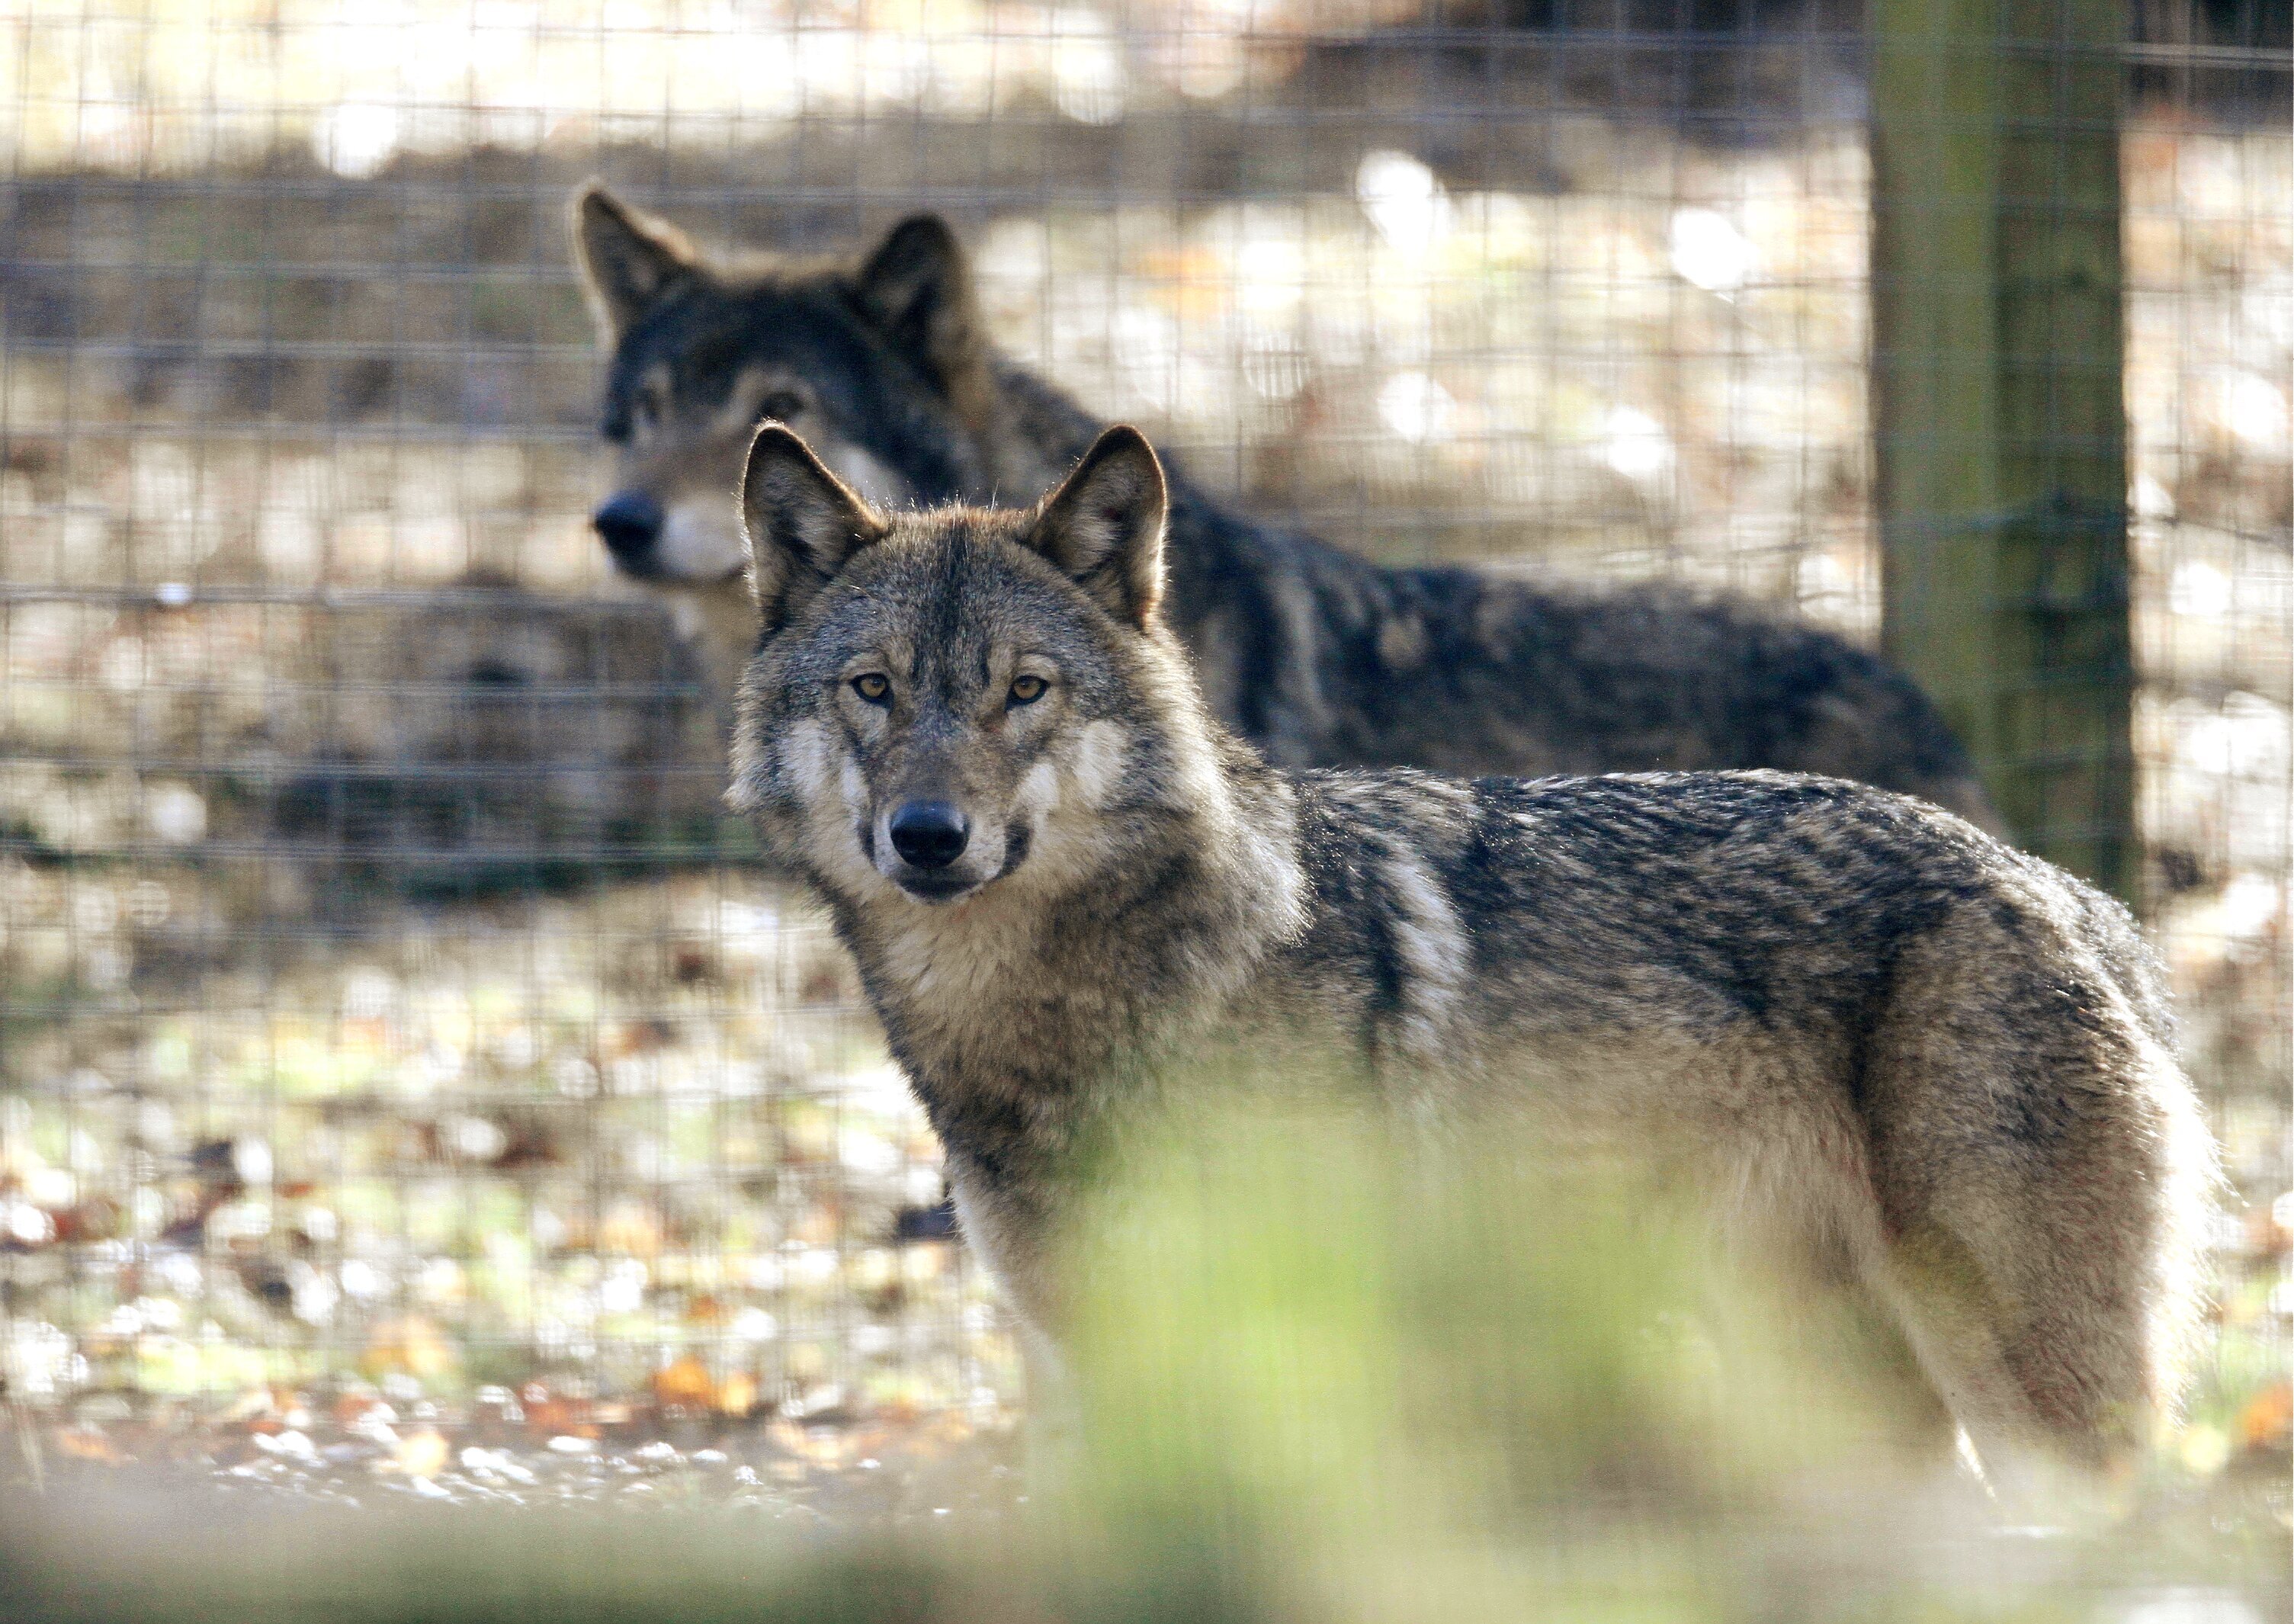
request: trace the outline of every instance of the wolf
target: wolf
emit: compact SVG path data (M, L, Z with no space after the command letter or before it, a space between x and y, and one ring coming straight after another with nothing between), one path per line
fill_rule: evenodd
M945 1150L962 1226L1035 1332L1057 1344L1064 1309L1056 1256L1083 1150L1184 1057L1216 1044L1338 1043L1367 1088L1420 1117L1523 1122L1564 1143L1645 1148L1698 1177L1726 1230L1885 1314L1976 1448L2103 1462L2169 1407L2193 1311L2214 1152L2177 1062L2156 969L2119 904L1928 803L1843 780L1763 771L1466 780L1414 770L1289 770L1273 764L1211 712L1165 608L1167 484L1136 429L1109 429L1053 493L1030 509L879 511L783 426L756 435L741 489L760 640L739 689L728 801L824 899Z
M1930 799L1997 833L2003 828L1961 747L1930 701L1900 673L1838 635L1734 601L1702 600L1657 586L1590 594L1541 587L1458 567L1383 568L1298 533L1252 520L1170 469L1167 621L1194 660L1198 681L1217 715L1280 765L1412 765L1460 774L1765 767L1854 779ZM636 210L593 182L574 203L575 256L601 338L610 351L602 430L619 453L619 489L595 511L595 525L620 570L662 591L701 636L728 692L749 633L737 582L744 562L729 493L754 427L768 418L799 430L847 484L874 502L1024 500L1050 488L1103 426L1055 388L996 351L986 331L965 253L946 224L931 215L904 220L860 259L711 261L674 225Z

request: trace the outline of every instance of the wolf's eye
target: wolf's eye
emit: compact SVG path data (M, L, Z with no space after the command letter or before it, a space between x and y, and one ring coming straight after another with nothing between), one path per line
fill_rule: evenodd
M866 703L881 706L889 703L890 681L884 675L875 673L865 673L852 679L851 685L858 695Z
M1014 679L1008 692L1010 704L1016 706L1032 704L1042 698L1048 689L1048 684L1045 679L1032 674L1025 674Z
M767 394L760 404L761 419L787 422L802 413L808 404L803 396L792 389L776 389Z

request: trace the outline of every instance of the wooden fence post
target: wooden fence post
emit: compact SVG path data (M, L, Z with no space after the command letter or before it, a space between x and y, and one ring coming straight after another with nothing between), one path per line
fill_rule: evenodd
M1883 647L1939 699L2021 843L2132 902L2139 880L2131 731L2134 680L2129 614L2118 141L2124 0L1874 0L1872 288L1876 499L1883 550Z

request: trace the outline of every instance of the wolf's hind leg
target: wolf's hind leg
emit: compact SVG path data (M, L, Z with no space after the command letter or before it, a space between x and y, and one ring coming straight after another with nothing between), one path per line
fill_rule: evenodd
M2037 1447L2066 1455L2081 1464L2098 1464L2095 1438L2088 1429L2058 1417L2053 1424L2040 1411L2010 1349L2015 1336L1973 1252L1947 1230L1931 1228L1892 1245L1873 1284L1875 1293L1895 1309L1915 1356L1986 1465L1990 1470Z
M1990 1467L2021 1450L2097 1467L2136 1447L2176 1400L2180 1352L2196 1313L2212 1147L2187 1081L2086 941L2053 933L2042 920L1990 915L1909 951L1897 970L1898 998L1872 1048L1867 1113L1885 1237L1867 1261L1869 1284L1897 1311L1919 1357Z
M2203 1130L2167 1122L2189 1104L2178 1076L2166 1098L2122 1098L2057 1155L1974 1158L1932 1184L1922 1210L1887 1244L1875 1286L1898 1310L1915 1350L1989 1464L2032 1447L2071 1464L2100 1467L2143 1442L2155 1416L2174 1408L2182 1347L2196 1306L2199 1280L2198 1232L2208 1177Z
M1769 1331L1787 1355L1808 1369L1846 1374L1859 1396L1865 1441L1901 1468L1957 1470L1958 1420L1905 1328L1906 1316L1873 1282L1884 1250L1884 1226L1874 1200L1857 1126L1851 1112L1823 1098L1761 1120L1760 1131L1731 1142L1719 1133L1704 1138L1728 1146L1715 1161L1732 1174L1707 1194L1716 1230L1730 1236L1740 1258L1782 1293L1790 1309ZM1779 1086L1771 1098L1791 1099L1788 1088Z

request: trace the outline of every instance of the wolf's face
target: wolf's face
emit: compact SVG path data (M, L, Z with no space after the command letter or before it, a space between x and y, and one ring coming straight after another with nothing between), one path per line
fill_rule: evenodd
M764 637L743 684L731 802L759 815L770 837L836 893L850 899L948 903L992 885L1070 886L1119 853L1122 820L1146 814L1139 800L1154 756L1168 753L1139 696L1177 657L1157 617L1166 497L1159 465L1135 429L1110 429L1061 489L1032 510L879 515L785 428L769 424L758 434L744 479L742 505Z
M702 585L736 576L746 562L732 495L756 426L770 420L795 428L846 484L874 502L943 502L983 493L985 477L961 411L965 380L978 371L967 262L943 224L928 216L904 222L858 265L760 262L726 272L708 265L676 226L633 210L595 184L578 194L574 226L577 259L599 332L612 352L601 428L617 451L617 486L592 518L618 569L637 579Z

